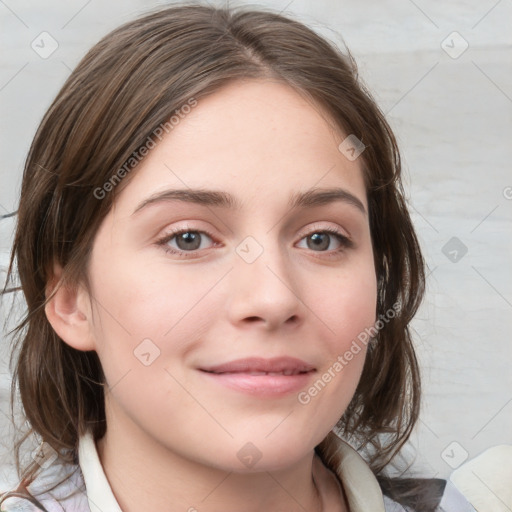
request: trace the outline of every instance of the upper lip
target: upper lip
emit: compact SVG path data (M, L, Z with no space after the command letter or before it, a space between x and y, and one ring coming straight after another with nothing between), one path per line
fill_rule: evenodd
M199 368L202 370L213 373L251 373L255 372L260 373L280 373L290 375L309 372L316 369L311 364L299 359L291 357L278 357L269 359L257 357L239 359L217 365Z

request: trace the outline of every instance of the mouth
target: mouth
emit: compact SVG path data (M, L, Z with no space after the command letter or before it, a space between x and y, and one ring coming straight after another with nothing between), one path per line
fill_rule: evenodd
M286 395L299 390L305 386L316 371L314 366L297 358L287 357L270 359L256 358L240 359L218 365L199 368L209 379L237 391L263 397L274 397Z
M315 370L314 366L306 362L296 358L288 357L283 357L268 359L253 357L255 358L248 358L240 359L214 366L199 368L203 371L216 374L235 373L242 373L254 375L267 375L271 374L280 375L296 375L302 373L306 373Z

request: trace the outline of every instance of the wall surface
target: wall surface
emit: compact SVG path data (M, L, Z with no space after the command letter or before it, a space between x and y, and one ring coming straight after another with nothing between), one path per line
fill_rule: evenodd
M403 154L406 184L410 207L429 267L427 297L413 324L424 380L424 399L421 420L405 450L416 457L414 469L425 476L447 477L454 468L492 446L512 443L512 342L512 227L512 50L512 2L495 0L434 2L423 0L320 0L316 2L288 1L252 2L292 14L342 47L344 41L358 62L360 73L396 132ZM68 74L88 48L110 29L159 4L140 0L102 2L81 0L40 2L7 0L0 2L0 102L1 116L0 217L16 210L24 158L39 121ZM14 481L8 455L11 427L8 417L8 393L10 382L7 341L4 336L1 342L0 393L0 483ZM6 266L15 216L0 220L0 268ZM0 314L5 317L5 300Z

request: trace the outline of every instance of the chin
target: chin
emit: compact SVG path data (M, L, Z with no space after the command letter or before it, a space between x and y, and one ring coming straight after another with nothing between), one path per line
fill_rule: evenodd
M236 458L230 458L229 463L232 467L228 470L239 473L272 472L283 470L288 468L298 463L306 457L311 456L317 443L298 432L294 436L294 433L284 429L280 436L276 432L271 434L266 438L260 434L251 441L249 436L246 441L235 443Z

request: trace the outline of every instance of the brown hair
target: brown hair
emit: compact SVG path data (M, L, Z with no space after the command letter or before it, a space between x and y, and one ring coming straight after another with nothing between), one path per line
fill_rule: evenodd
M16 232L9 269L9 282L13 283L15 263L27 307L26 315L14 331L18 353L13 374L11 407L18 384L21 402L31 428L16 443L16 464L20 475L20 445L35 432L67 461L76 464L78 437L90 428L96 440L105 434L104 379L97 353L74 350L56 335L45 316L45 288L53 279L54 261L64 267L63 281L72 286L81 282L87 285L87 263L95 234L117 195L134 173L126 172L120 183L100 200L95 193L131 160L150 135L192 97L199 101L234 80L257 78L280 80L323 108L343 133L356 135L366 146L362 156L378 285L377 318L396 306L397 312L377 334L377 343L369 345L362 376L352 400L339 422L339 435L360 449L369 449L366 458L384 490L397 500L422 494L416 489L403 490L383 473L410 435L420 411L420 373L408 326L424 294L424 262L404 198L399 150L394 136L381 111L359 79L354 59L299 22L264 9L219 8L188 2L147 14L114 30L92 48L73 71L45 115L34 138L25 165ZM337 469L336 436L331 433L316 449L333 470ZM419 510L432 510L420 497L415 503ZM36 463L24 470L25 477L34 476Z

